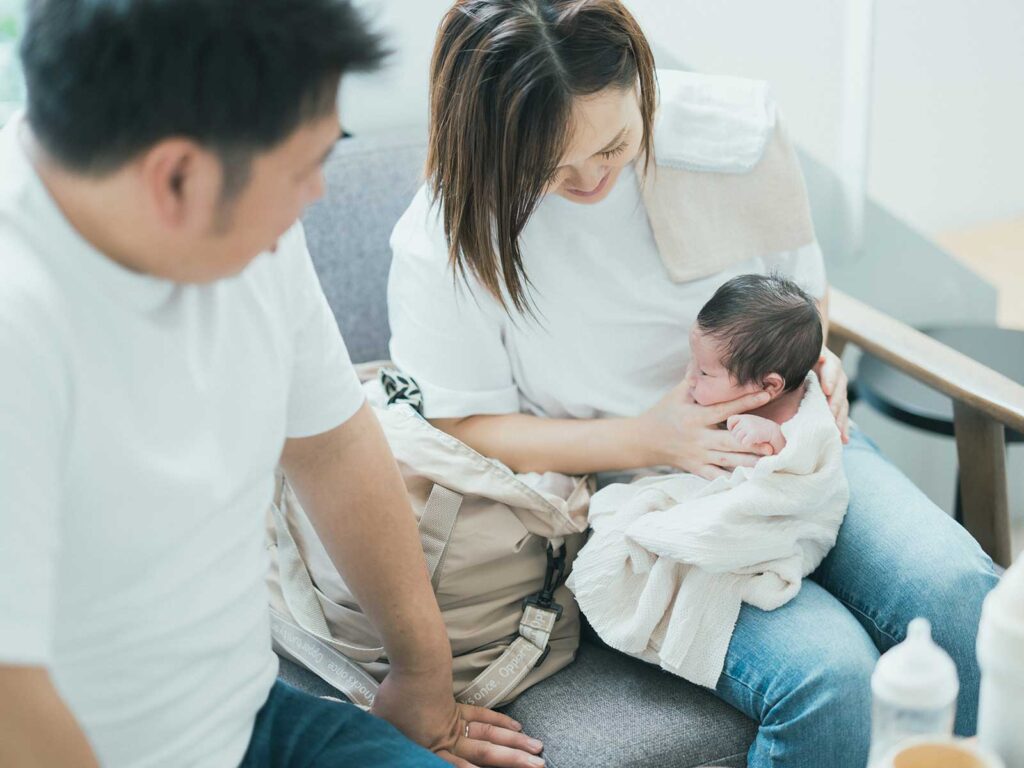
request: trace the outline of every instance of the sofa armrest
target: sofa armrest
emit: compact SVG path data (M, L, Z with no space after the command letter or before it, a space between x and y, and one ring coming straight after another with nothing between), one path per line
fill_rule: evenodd
M951 398L954 404L954 422L960 468L960 480L965 526L998 564L1008 566L1011 558L1009 515L1007 490L1004 430L1007 426L1024 434L1024 387L985 366L889 316L833 288L829 298L829 346L839 355L846 343L851 343Z

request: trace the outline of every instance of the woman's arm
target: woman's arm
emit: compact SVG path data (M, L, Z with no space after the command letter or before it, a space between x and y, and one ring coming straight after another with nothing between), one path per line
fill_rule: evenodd
M577 474L665 465L688 471L709 479L726 474L737 466L752 466L760 455L745 450L730 432L717 427L730 416L758 408L769 400L767 393L757 393L720 405L705 407L695 404L690 397L688 385L684 382L677 386L649 411L635 418L579 419L550 419L521 414L471 416L463 418L430 420L436 427L452 435L486 456L497 458L516 472L554 472Z
M551 471L577 475L616 469L631 469L658 463L644 460L649 451L644 441L638 420L622 418L580 420L543 418L524 414L478 415L461 418L433 419L431 423L487 456L497 458L516 472L540 472Z
M756 409L768 401L763 392L708 408L693 403L685 381L667 394L656 406L636 418L578 419L548 419L523 414L477 415L461 418L431 419L431 423L487 456L496 457L516 472L551 471L574 475L655 466L671 466L709 479L726 474L738 466L751 466L761 454L751 453L728 431L717 427L731 416ZM816 370L844 441L848 442L849 408L846 377L840 359L824 346ZM825 340L828 332L828 291L819 303Z

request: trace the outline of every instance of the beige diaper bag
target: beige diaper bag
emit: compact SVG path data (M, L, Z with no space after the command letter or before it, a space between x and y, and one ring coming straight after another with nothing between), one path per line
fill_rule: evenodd
M590 493L588 480L555 474L521 476L434 427L417 412L415 382L389 370L380 377L381 365L359 366L366 390L399 465L417 521L426 563L452 646L455 697L461 702L491 707L508 703L524 690L571 663L579 643L579 610L563 582L583 539ZM267 539L271 562L268 578L274 650L318 675L356 704L368 709L389 664L375 631L336 570L285 478L279 475L275 496L267 517Z

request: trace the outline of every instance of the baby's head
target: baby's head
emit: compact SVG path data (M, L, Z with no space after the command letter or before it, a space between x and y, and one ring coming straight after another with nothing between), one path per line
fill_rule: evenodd
M822 324L815 301L794 283L781 277L749 274L736 277L722 285L702 309L690 334L690 347L693 360L691 390L694 401L703 406L729 401L753 392L768 391L773 399L802 385L808 373L818 362L823 342Z

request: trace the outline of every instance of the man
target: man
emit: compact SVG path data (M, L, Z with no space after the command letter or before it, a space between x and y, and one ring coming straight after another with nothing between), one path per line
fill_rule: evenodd
M353 707L313 698L275 682L264 583L263 520L279 458L336 563L380 633L392 664L374 709L410 738L455 764L540 765L539 748L508 717L453 702L450 652L398 470L360 388L310 262L297 217L323 189L322 165L340 133L335 95L342 72L376 65L382 48L346 0L33 0L22 50L29 108L0 131L0 722L0 766L431 765L442 762L383 721Z

